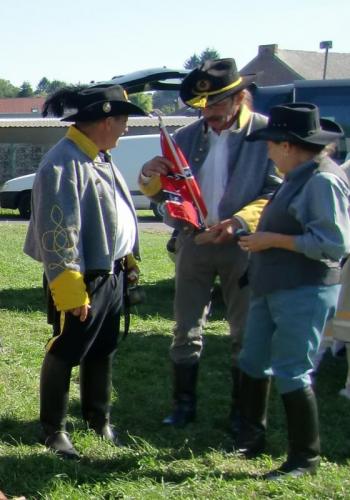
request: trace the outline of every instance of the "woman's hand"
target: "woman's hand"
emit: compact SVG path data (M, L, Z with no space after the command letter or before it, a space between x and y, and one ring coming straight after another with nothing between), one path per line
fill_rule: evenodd
M266 250L274 246L274 242L276 233L266 232L258 232L245 236L241 236L239 239L238 244L242 250L246 251L255 252Z
M257 252L265 250L272 248L280 248L291 251L295 251L294 236L270 232L255 232L250 235L246 236L241 236L239 239L238 244L242 250L247 251L253 252Z

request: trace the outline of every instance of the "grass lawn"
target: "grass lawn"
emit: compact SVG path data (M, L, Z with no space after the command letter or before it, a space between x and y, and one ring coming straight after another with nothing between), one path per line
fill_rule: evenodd
M282 406L274 390L271 399L268 439L268 455L249 461L236 457L233 453L228 427L231 385L230 374L230 344L223 319L223 308L219 297L215 296L213 314L207 329L206 345L200 369L198 421L183 430L165 429L159 424L171 405L171 376L168 354L172 325L173 265L164 250L167 234L142 232L142 278L148 301L133 312L130 335L120 346L115 362L112 418L126 447L116 448L104 442L85 430L80 417L78 371L74 370L71 387L71 400L68 423L74 444L83 457L80 462L69 462L58 458L38 443L38 380L45 344L50 335L50 328L46 323L41 286L41 266L25 256L22 251L27 224L0 223L0 333L2 344L0 360L0 488L9 495L22 494L31 499L252 499L269 498L292 499L333 499L350 498L350 402L337 395L345 380L346 364L344 359L337 360L328 355L322 363L317 386L319 397L323 454L320 470L316 476L268 484L255 476L278 466L285 456L286 436Z

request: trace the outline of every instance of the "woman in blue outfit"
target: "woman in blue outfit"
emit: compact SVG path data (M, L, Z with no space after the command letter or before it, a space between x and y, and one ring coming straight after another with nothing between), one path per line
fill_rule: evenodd
M320 460L320 447L317 404L311 383L310 374L326 321L334 314L339 293L340 261L350 250L350 224L348 210L349 187L344 171L321 151L324 147L343 135L340 127L329 120L320 119L317 106L306 103L293 103L273 107L270 111L268 125L247 137L248 141L267 140L269 155L284 176L282 185L264 209L256 233L240 237L239 245L243 250L251 252L250 280L252 294L243 347L240 358L240 367L242 371L240 408L241 414L240 431L235 442L235 449L249 457L264 451L268 396L271 374L275 377L277 388L282 397L287 419L289 449L286 460L280 468L267 474L266 478L275 479L284 475L295 476L315 472Z

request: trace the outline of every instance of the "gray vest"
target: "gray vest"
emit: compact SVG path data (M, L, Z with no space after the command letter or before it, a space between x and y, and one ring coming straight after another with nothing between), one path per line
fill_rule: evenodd
M340 282L340 267L338 262L330 261L322 261L311 259L300 253L282 249L274 248L254 253L251 257L249 280L254 295L263 295L281 289L287 289L309 285L332 285ZM282 196L274 196L266 206L262 214L257 231L266 231L291 235L303 235L302 225L288 212L288 207L292 200L300 191L316 170L335 174L346 182L346 176L334 162L326 158L321 163L311 162L309 166L303 170L298 175L282 183L284 192Z

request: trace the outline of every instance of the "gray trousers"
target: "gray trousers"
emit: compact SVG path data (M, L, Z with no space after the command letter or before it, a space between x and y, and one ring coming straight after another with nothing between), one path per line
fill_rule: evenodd
M174 312L176 324L174 330L174 337L170 349L170 356L173 362L191 364L198 362L203 348L203 331L209 310L212 290L216 276L219 276L224 300L226 307L226 317L229 324L232 343L232 354L233 366L238 365L238 356L240 352L249 299L249 289L247 285L240 289L239 280L246 270L248 263L247 254L240 249L236 243L232 242L225 244L211 244L197 245L194 241L194 233L181 231L176 241L176 266Z

